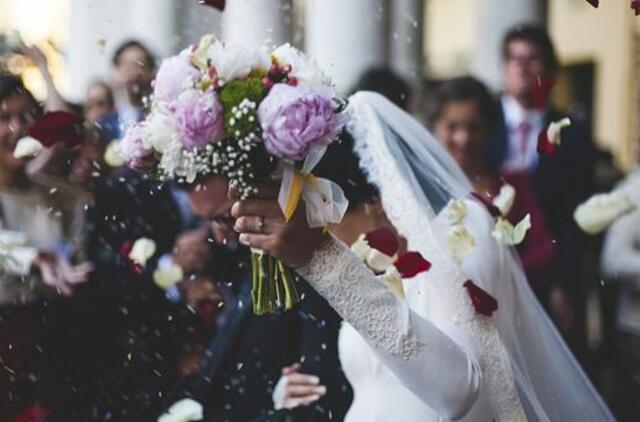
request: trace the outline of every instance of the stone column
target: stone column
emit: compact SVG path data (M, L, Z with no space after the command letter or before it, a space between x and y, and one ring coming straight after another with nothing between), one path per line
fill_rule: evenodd
M339 91L347 93L365 70L373 66L378 66L386 63L385 9L383 0L308 0L306 11L306 23L305 44L306 52L316 59L325 70L333 77Z
M231 43L249 46L260 46L267 40L276 45L291 41L292 11L292 0L229 0L226 4L222 17L223 40Z
M389 55L391 68L410 83L414 91L419 90L422 84L423 76L424 54L423 48L424 30L423 26L424 18L424 0L392 0L391 4L390 17L390 48Z

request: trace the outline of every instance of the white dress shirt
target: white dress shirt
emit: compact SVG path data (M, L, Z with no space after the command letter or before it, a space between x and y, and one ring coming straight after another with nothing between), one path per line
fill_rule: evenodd
M544 127L544 115L543 110L537 109L524 109L512 96L504 95L501 99L501 105L503 110L507 131L507 153L503 165L503 169L510 172L531 171L535 168L538 162L537 143L539 134ZM523 124L528 126L525 134L522 133L520 129Z

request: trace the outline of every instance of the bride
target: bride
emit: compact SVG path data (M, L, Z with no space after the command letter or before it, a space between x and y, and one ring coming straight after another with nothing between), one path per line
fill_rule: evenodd
M232 210L241 242L284 259L323 296L345 320L339 342L341 363L354 389L354 399L346 421L435 421L455 419L474 421L607 421L615 420L563 342L532 293L514 251L491 237L495 221L484 206L472 198L470 184L456 164L418 122L377 94L364 92L351 96L348 107L353 144L344 141L323 161L343 175L331 175L351 198L350 210L342 223L331 229L332 234L308 227L303 209L287 224L277 204L278 186L266 186L250 199L235 203ZM432 265L430 270L404 282L405 298L395 294L347 247L361 234L382 226L391 226L407 243L407 249L420 252ZM479 290L489 293L499 303L496 312L476 312ZM376 213L378 200L382 207Z

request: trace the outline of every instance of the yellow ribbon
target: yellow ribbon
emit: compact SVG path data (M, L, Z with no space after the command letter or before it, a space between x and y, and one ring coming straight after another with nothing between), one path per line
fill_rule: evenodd
M293 216L299 204L301 198L305 183L311 184L315 184L315 177L309 173L304 173L295 168L284 211L285 221L288 223Z

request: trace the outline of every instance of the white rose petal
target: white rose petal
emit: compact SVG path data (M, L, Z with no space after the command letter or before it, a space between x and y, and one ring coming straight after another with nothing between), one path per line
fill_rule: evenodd
M462 225L455 225L449 228L446 238L446 244L452 252L455 258L459 261L461 261L465 255L475 247L475 241L467 229Z
M203 406L195 400L189 399L182 399L170 407L167 412L158 418L158 422L186 422L203 420L204 417L203 412Z
M466 202L463 200L458 199L456 200L451 200L448 204L445 211L450 225L455 225L463 221L467 214L468 210Z
M298 82L298 86L309 88L329 87L333 84L331 78L324 72L316 61L305 54L288 43L286 43L274 50L272 54L280 65L290 65L292 69L290 76L296 78Z
M18 141L16 146L14 150L14 157L19 159L30 158L37 156L44 148L41 142L31 137L27 136L22 138Z
M106 148L104 155L104 159L107 165L114 167L120 167L124 165L125 161L120 152L119 145L120 140L114 139L116 140L111 141Z
M156 250L156 245L154 241L150 239L146 238L139 238L134 244L129 254L129 258L135 263L140 265L144 267L149 259L153 256Z
M499 209L502 215L505 216L509 213L514 203L516 192L515 188L509 184L504 184L500 189L499 194L494 198L492 202L494 206Z
M163 289L167 289L172 286L180 282L184 279L184 273L181 267L174 263L159 268L154 272L153 277L154 283L159 287Z
M497 221L495 227L491 235L498 241L511 246L520 244L524 239L528 230L531 228L530 215L528 214L514 227L507 219L500 217Z
M565 128L571 126L571 120L567 117L558 121L550 123L547 129L547 136L550 142L560 146L561 143L561 131Z
M377 273L386 271L390 266L392 266L395 260L394 257L389 256L378 250L373 248L372 247L366 258L366 262L367 266Z
M366 261L367 257L372 249L368 243L364 234L361 234L356 241L351 245L351 249L361 261Z
M405 294L402 282L402 276L394 265L388 267L386 271L381 275L377 277L386 284L394 293L400 297L404 298Z
M574 219L581 229L589 234L597 234L601 232L611 225L614 221L636 209L636 207L629 197L623 193L615 190L614 192L594 195L590 199L578 206L574 213Z

